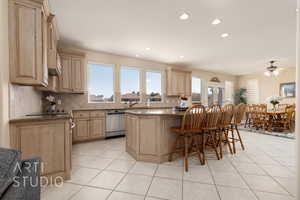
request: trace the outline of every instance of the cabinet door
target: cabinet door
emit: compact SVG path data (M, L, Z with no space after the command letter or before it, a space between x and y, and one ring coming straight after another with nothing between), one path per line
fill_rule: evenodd
M177 84L177 93L180 97L181 96L185 94L185 73L183 72L176 72L176 77L175 75L176 79L175 80Z
M76 120L75 121L75 125L73 137L73 141L78 141L85 140L89 138L89 119L78 119Z
M47 23L45 14L43 11L42 5L40 6L24 1L20 2L12 0L9 3L9 26L10 34L9 32L10 52L10 78L12 83L27 85L32 85L47 86L48 73L47 68L47 43L46 39L47 35Z
M186 73L185 78L185 96L190 96L192 95L191 82L192 81L191 78L192 80L191 73Z
M59 172L63 172L65 169L65 127L63 123L47 125L45 124L24 126L19 128L20 140L20 149L22 152L22 157L23 159L35 157L40 157L43 163L42 168L42 174L46 174Z
M72 84L73 92L84 92L84 86L85 76L84 69L83 60L82 58L78 58L72 57Z
M72 90L72 82L71 84L72 76L72 68L71 57L67 56L62 56L61 58L62 72L60 76L60 90L66 92L71 92Z
M47 61L48 59L48 68L50 73L54 75L57 74L58 70L57 69L57 44L56 31L53 22L54 15L50 15L48 18L47 29L47 34L48 54Z
M133 151L137 151L137 142L138 124L138 119L139 118L128 115L126 117L126 147L130 149L129 150Z
M90 138L100 138L105 137L105 118L95 118L90 120L89 125L90 129L89 130L89 134Z

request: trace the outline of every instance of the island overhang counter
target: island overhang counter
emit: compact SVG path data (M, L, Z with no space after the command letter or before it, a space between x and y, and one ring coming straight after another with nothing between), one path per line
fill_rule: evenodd
M126 151L131 155L138 161L152 162L156 163L160 163L164 162L168 160L168 156L174 144L176 137L176 135L170 131L170 127L177 127L181 125L181 119L185 113L180 111L175 111L171 109L151 109L147 110L143 109L144 110L134 110L126 111Z

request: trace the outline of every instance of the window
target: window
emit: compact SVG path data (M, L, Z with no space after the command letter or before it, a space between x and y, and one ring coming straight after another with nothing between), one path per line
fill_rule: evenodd
M250 104L258 104L259 102L259 95L258 80L254 79L250 80L247 80L247 86L246 84L247 94L246 92L247 96L247 103Z
M89 77L88 84L88 88L89 102L93 103L102 102L113 102L114 100L114 68L112 65L96 64L88 64Z
M121 97L121 101L124 102L136 102L140 101L140 71L134 68L125 67L121 67L120 73L120 77Z
M159 72L146 72L146 89L147 101L149 98L151 102L158 102L162 100L161 95L162 94L161 89L161 73Z
M225 81L225 99L226 103L233 103L234 101L234 83L231 81Z
M196 77L192 77L192 102L199 102L200 104L201 100L201 79Z

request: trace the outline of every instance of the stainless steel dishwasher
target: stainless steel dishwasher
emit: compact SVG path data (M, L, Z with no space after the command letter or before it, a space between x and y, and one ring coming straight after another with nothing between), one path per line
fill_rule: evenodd
M118 136L125 136L125 112L121 110L109 110L111 111L107 111L106 122L106 138Z

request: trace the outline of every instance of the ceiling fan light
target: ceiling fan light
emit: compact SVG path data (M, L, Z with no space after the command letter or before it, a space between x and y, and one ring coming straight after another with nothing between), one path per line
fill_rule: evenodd
M278 70L274 70L273 73L276 77L277 76L279 75L279 71Z
M269 71L265 71L264 74L264 75L269 77L271 75Z

